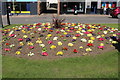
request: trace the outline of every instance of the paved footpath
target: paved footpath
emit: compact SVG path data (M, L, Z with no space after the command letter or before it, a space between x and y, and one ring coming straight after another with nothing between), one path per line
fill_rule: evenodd
M71 15L67 14L69 15L61 15L59 16L66 19L65 22L81 23L87 23L85 24L90 23L118 23L119 20L116 18L111 18L111 16L107 15L95 15L89 14L91 15L86 14L74 15L69 14ZM42 22L52 22L53 15L56 15L54 14L44 14L40 15L21 15L15 16L17 15L11 16L10 17L11 24L30 24ZM7 17L6 16L2 16L3 21L3 25L6 25L7 23Z

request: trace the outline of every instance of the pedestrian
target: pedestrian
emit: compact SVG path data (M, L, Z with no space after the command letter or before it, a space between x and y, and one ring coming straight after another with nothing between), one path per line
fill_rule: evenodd
M74 10L74 15L77 15L78 14L77 9L77 5L75 5Z
M64 4L64 14L68 13L67 12L67 6L68 5Z
M110 10L109 6L106 10L106 15L109 15L110 14Z
M106 15L106 7L104 7L104 15Z
M15 8L15 10L18 17L19 12L18 14L19 9L17 5Z
M9 16L13 15L11 13L11 8L12 7L8 6L8 10Z
M101 6L100 11L101 16L103 13L103 8Z

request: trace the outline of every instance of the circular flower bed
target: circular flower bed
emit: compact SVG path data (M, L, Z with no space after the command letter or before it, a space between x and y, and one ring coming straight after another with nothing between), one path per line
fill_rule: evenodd
M102 26L94 24L92 25L88 24L74 23L64 23L64 27L60 28L53 28L50 23L36 23L38 24L29 25L25 25L13 27L12 29L8 29L2 30L3 39L2 40L2 47L3 51L2 54L4 55L8 55L24 57L33 57L37 58L46 57L55 57L59 56L63 57L76 56L82 56L91 54L104 53L105 51L109 51L114 49L116 48L112 45L118 43L117 40L117 35L119 35L118 31L119 30L115 28L111 28L106 26Z

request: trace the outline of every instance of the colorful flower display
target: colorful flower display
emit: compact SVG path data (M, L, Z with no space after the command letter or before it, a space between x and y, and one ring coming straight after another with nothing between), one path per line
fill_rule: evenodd
M11 29L6 29L1 31L2 33L3 38L2 43L3 53L5 54L12 53L10 54L15 53L17 57L19 55L23 56L26 55L30 57L31 56L37 55L38 56L50 56L59 55L63 56L63 55L67 56L72 55L85 55L83 56L93 53L101 53L99 52L106 50L104 49L111 48L110 50L116 49L114 47L115 43L116 45L118 44L120 40L118 37L120 34L116 28L112 28L95 24L90 24L72 23L62 23L62 27L60 28L53 28L51 23L36 23L32 25L23 25L14 27ZM34 51L35 53L35 54L33 53ZM73 54L76 53L78 54ZM110 47L111 46L113 47Z

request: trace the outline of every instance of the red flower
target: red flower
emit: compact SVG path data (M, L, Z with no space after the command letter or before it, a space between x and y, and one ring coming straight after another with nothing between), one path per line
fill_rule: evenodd
M75 53L79 52L75 49L72 51Z
M16 34L11 34L10 37L14 37L15 35Z
M21 38L19 38L18 41L23 41L23 39Z
M99 30L103 30L103 28L99 28Z
M43 52L42 55L43 56L48 56L48 53L47 52Z
M31 46L28 48L33 49L34 49L34 46Z
M77 34L74 36L79 37L80 37L80 34Z
M65 30L65 28L60 28L63 30Z
M62 50L68 50L68 48L67 47L63 47Z
M92 43L88 43L88 44L86 45L90 47L94 45Z
M70 28L70 30L74 30L74 28Z
M99 38L99 41L104 41L104 39L103 38Z
M87 28L88 29L90 29L89 25Z
M53 32L53 30L48 30L51 32Z
M62 37L64 37L64 35L59 36Z
M10 51L12 49L7 48L3 49L6 51Z
M11 45L9 43L5 43L5 45Z

